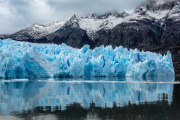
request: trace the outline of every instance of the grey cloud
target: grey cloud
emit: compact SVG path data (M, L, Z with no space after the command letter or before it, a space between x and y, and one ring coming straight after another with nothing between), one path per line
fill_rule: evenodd
M69 19L73 14L77 14L98 13L102 13L104 12L117 10L120 11L130 11L134 10L138 5L148 0L0 0L0 17L1 15L0 24L0 33L4 34L5 33L12 33L17 31L28 26L29 26L35 22L38 22L43 24L47 24L51 22L63 19Z
M138 5L147 0L137 0L139 1L131 0L71 0L73 1L68 0L65 2L59 2L56 0L51 0L53 1L48 1L49 4L53 6L54 6L55 9L64 10L62 9L67 9L67 11L72 10L75 12L80 13L80 12L84 13L95 12L100 12L98 13L106 12L112 10L117 10L121 11L125 10L129 10L133 9Z

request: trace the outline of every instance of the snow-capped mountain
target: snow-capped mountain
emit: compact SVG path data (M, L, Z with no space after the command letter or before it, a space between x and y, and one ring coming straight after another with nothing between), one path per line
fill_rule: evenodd
M131 48L135 48L137 47L141 49L145 49L151 47L154 48L154 46L158 46L175 45L180 44L180 36L179 38L180 32L180 0L174 0L170 1L164 0L150 0L146 3L145 3L136 9L133 13L128 16L124 18L123 22L114 27L111 31L105 34L101 34L99 38L100 39L95 40L98 41L96 45L97 46L103 45L107 45L112 44L110 45L117 46L122 45ZM150 49L147 50L151 50L151 48Z
M133 22L137 20L141 20L148 19L153 21L154 19L157 23L159 22L162 26L167 23L166 22L167 19L171 19L175 21L180 20L180 1L178 0L173 0L169 1L165 0L149 0L149 2L145 3L138 8L129 16L123 21L126 22Z
M67 21L56 21L58 22L54 22L47 25L43 25L38 23L35 23L29 27L19 31L18 32L11 35L12 38L19 40L34 39L38 39L42 38L42 37L52 33L54 32L63 26L66 22Z
M180 19L180 1L178 0L167 1L165 0L150 0L146 3L145 3L136 9L135 10L132 14L129 14L125 12L117 12L117 11L105 13L106 14L90 14L79 16L81 15L76 15L72 16L70 20L64 21L60 21L51 23L48 25L44 25L37 23L35 23L31 26L15 33L10 35L0 35L0 38L7 38L9 37L13 39L18 40L34 41L38 42L38 38L39 39L43 38L51 34L53 34L60 29L64 29L68 26L72 28L78 28L86 31L88 37L94 41L96 41L100 35L99 36L98 32L105 34L108 30L111 30L121 23L133 23L139 21L145 20L153 21L158 25L165 27L166 25L166 21L167 19L171 19L175 21L179 21Z
M39 38L43 36L47 35L54 32L63 26L66 22L67 21L56 21L58 22L49 23L51 24L44 26L46 25L37 24L39 23L35 23L30 27L26 29L32 32L32 34L37 33L38 33L37 36L34 36L35 38Z
M103 14L90 14L82 16L78 16L74 15L70 20L69 22L72 23L77 23L76 27L77 26L78 26L82 29L86 30L89 37L91 37L93 39L94 34L98 31L102 29L107 30L114 28L115 26L121 23L124 19L125 18L128 16L129 16L129 14L125 12L120 12L114 11L116 12L110 12Z
M33 39L37 41L37 39L40 39L45 36L51 34L64 27L69 26L86 30L89 37L92 38L97 31L101 29L111 29L115 27L117 25L121 23L124 19L124 18L128 16L129 14L125 12L120 12L114 11L116 12L110 12L103 14L90 14L79 16L81 15L76 15L72 16L70 20L64 21L59 21L51 23L47 25L43 25L38 23L35 23L29 27L21 30L15 33L10 35L10 37L16 40L24 40ZM3 38L6 36L2 36L0 35L1 38Z
M136 9L134 13L138 15L142 15L144 16L153 18L158 19L162 19L166 17L167 17L172 14L176 14L177 13L177 9L176 11L175 9L178 4L178 1L177 3L174 1L167 1L159 0L153 1L154 0L150 1L147 3L146 3L140 7L141 8ZM173 11L175 12L172 12Z

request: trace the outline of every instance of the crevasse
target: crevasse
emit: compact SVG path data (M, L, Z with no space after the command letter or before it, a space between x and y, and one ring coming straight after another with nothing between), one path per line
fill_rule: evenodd
M10 39L0 40L0 78L17 78L40 77L76 77L107 76L105 77L112 76L138 76L142 77L151 76L171 76L175 75L172 60L170 52L163 56L160 54L135 50L125 48L121 46L114 49L110 46L104 47L105 46L98 47L93 50L87 45L80 49L73 48L68 46L64 44L59 45L51 44L42 44L23 42L14 41Z

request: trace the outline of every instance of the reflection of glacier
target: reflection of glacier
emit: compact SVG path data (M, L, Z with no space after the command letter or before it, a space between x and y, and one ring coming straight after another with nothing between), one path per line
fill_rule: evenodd
M170 52L165 55L158 54L150 52L141 52L137 50L129 50L121 46L114 49L110 46L105 47L101 46L94 49L90 49L89 46L84 46L83 48L79 49L72 48L64 44L60 45L56 45L52 44L53 45L41 44L35 44L24 42L20 42L9 40L0 40L0 78L16 78L39 77L37 78L44 77L42 78L49 77L67 77L71 76L75 77L90 76L174 76L174 70Z
M84 82L46 82L40 81L42 82L0 82L0 113L4 114L8 114L13 111L31 110L35 107L42 106L51 106L52 108L55 106L60 106L63 111L67 105L75 102L79 103L86 108L90 107L90 103L94 102L98 106L105 107L105 105L108 107L112 107L114 102L119 106L123 106L128 104L128 102L138 104L142 102L155 102L162 99L164 93L167 97L166 99L170 104L172 100L173 84L157 83L151 83L139 82L133 83L129 82L122 82L118 81L114 82ZM167 80L170 81L175 81L173 80Z

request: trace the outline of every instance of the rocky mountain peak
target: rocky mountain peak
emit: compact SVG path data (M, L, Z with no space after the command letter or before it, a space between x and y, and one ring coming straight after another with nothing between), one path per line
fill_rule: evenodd
M37 26L44 26L42 27L46 26L44 25L36 22L32 24L32 27Z
M175 14L180 12L180 0L150 0L146 3L145 3L136 9L133 14L137 15L135 16L140 15L141 17L152 18L157 20L161 20L172 16L172 14ZM176 16L178 16L177 14Z
M129 16L129 14L125 12L124 12L112 11L114 12L109 12L102 14L92 13L94 14L78 15L73 15L69 21L68 21L64 27L64 28L68 26L71 26L73 28L80 28L87 31L88 36L92 39L94 39L96 35L96 32L102 29L107 30L114 28L117 24L119 24L123 21L125 17Z
M135 13L142 13L146 11L152 12L167 11L172 10L175 5L179 4L179 2L174 0L172 1L159 0L155 1L156 0L150 0L150 1L142 5L142 6L135 10Z

